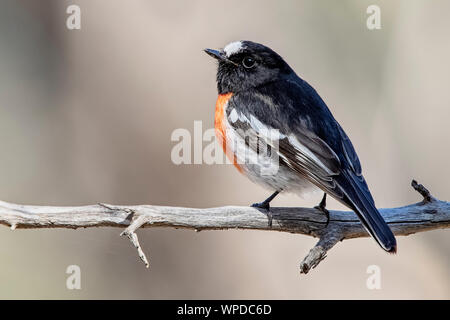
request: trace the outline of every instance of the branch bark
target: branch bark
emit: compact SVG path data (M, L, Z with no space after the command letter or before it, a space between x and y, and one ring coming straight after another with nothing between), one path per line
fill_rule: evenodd
M137 229L147 227L169 227L194 229L198 231L205 230L240 229L269 230L302 234L319 238L318 242L310 251L300 264L300 272L305 274L315 267L325 258L328 251L337 243L342 240L369 236L354 213L349 211L329 211L330 218L328 222L324 213L316 208L271 208L274 224L269 228L267 218L257 208L231 206L201 209L191 208L144 205L124 206L101 204L87 206L69 207L41 206L21 205L0 201L0 224L7 225L13 230L17 228L47 228L114 227L126 227L121 234L127 236L138 251L139 256L148 268L149 263L139 243L136 233ZM411 186L423 196L423 201L403 207L380 209L382 215L396 235L406 235L436 229L450 228L450 203L434 198L427 189L413 180Z

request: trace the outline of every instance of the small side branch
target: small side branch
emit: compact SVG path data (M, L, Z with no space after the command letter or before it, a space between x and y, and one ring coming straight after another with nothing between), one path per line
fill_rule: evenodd
M120 206L103 204L75 207L35 206L14 204L0 201L0 224L9 226L12 230L22 228L56 228L119 227L126 229L120 234L127 236L136 248L141 259L148 268L149 263L139 243L136 232L139 228L154 227L162 227L185 228L197 230L248 229L286 232L307 235L320 239L300 264L300 273L307 273L318 265L326 256L328 251L337 243L343 240L369 236L354 213L350 211L339 211L329 210L330 219L327 225L327 217L319 210L315 208L271 208L273 219L272 227L268 226L266 216L254 208L230 206L203 209L145 205L127 206ZM396 235L408 235L413 233L446 228L450 228L450 203L434 198L425 187L413 181L411 186L423 196L423 201L403 207L380 209L380 213Z
M433 200L435 200L432 196L428 189L423 186L422 184L418 184L416 180L412 180L411 185L414 189L422 195L424 199L423 201L426 202L430 202Z
M322 260L326 258L327 252L336 244L344 239L344 237L338 228L327 228L328 230L322 234L319 240L315 246L311 249L307 255L300 264L300 273L306 274L312 269L316 267Z

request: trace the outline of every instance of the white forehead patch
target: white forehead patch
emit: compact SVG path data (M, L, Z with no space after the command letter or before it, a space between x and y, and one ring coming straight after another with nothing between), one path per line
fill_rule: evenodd
M229 57L234 54L240 52L243 48L242 42L240 41L235 41L237 42L232 42L225 46L224 51L227 57Z

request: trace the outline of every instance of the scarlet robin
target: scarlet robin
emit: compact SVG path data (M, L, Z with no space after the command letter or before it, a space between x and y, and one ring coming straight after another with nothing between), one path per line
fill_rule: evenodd
M327 193L355 212L366 229L385 251L396 253L396 240L391 230L378 211L363 175L357 154L350 140L317 92L305 81L299 77L280 55L264 45L248 41L237 41L229 44L222 50L205 49L206 53L218 60L217 85L219 95L216 105L215 123L216 135L228 156L239 170L253 181L270 189L274 192L267 200L252 205L270 212L270 201L281 192L305 193L315 186L325 191L320 207L324 212ZM272 153L266 154L264 160L278 167L274 174L262 174L263 167L258 146L260 141L268 144ZM269 137L268 132L275 131L280 134L276 137ZM273 153L277 156L277 161L273 161Z

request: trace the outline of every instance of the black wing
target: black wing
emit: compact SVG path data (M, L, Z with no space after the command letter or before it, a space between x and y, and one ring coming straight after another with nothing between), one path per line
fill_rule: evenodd
M231 98L227 112L228 120L231 126L238 132L257 136L248 141L263 140L266 144L271 145L278 152L280 164L288 167L320 188L348 207L354 210L368 231L384 249L391 252L396 250L396 243L394 235L376 208L366 182L361 172L361 166L353 145L344 131L334 118L326 105L314 89L300 78L274 82L250 91L236 94ZM273 141L265 133L262 127L278 129L280 134L279 140ZM257 146L253 144L248 146L257 151Z

